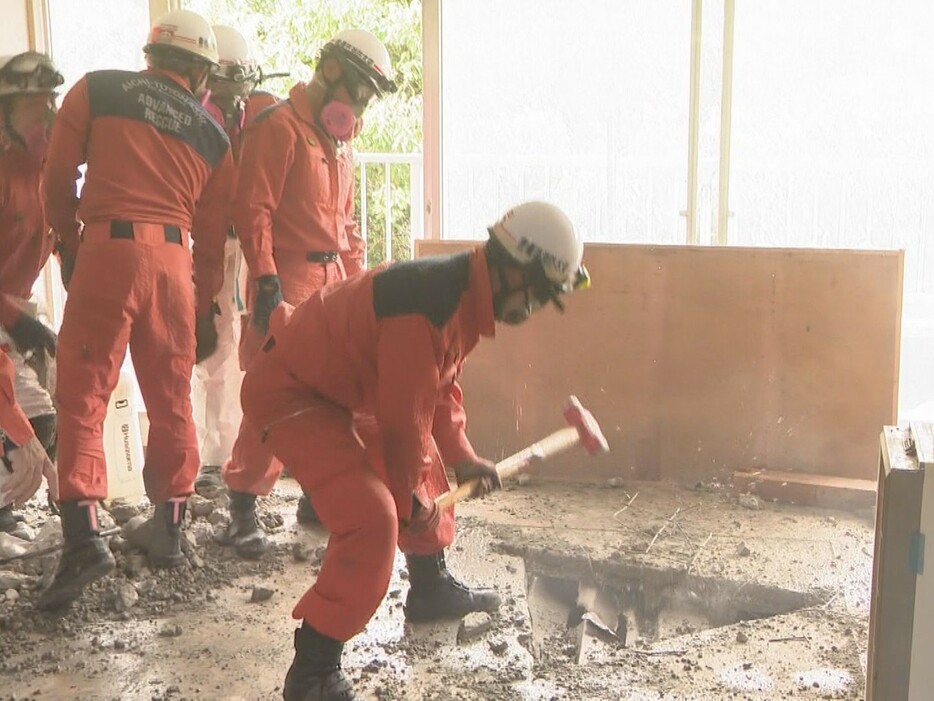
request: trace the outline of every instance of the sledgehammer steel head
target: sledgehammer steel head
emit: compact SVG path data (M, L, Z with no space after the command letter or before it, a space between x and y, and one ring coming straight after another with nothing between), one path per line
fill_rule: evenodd
M567 424L577 429L581 445L591 455L608 452L609 448L607 441L591 412L584 408L576 396L572 395L567 400L564 407L563 414Z

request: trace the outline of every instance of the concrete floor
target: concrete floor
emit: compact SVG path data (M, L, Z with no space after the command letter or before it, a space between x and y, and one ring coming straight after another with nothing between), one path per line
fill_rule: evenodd
M458 539L449 556L450 567L468 583L496 585L505 603L487 631L458 643L459 622L413 627L404 624L402 606L407 588L403 559L399 556L388 595L366 631L347 646L344 666L366 699L860 699L864 688L872 550L872 514L846 514L737 499L717 486L688 490L654 484L589 486L531 483L461 507ZM283 479L265 506L265 519L274 527L277 551L261 563L242 563L210 539L223 525L222 497L211 515L197 518L189 531L199 543L192 565L172 575L149 573L142 558L117 538L119 574L93 587L79 607L59 621L31 610L37 579L27 579L13 598L0 604L0 699L277 699L292 654L291 606L313 578L327 536L319 530L297 527L293 519L298 487ZM251 604L254 585L272 589L269 600ZM37 526L46 515L38 507L28 514Z

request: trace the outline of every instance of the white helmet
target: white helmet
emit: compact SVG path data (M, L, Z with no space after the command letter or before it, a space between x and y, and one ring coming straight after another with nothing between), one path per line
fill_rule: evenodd
M51 93L64 83L64 78L57 70L49 57L44 54L33 51L27 51L16 55L0 57L0 97L16 95Z
M217 42L218 61L219 67L215 74L216 76L240 83L254 80L258 73L258 64L245 37L237 30L225 25L214 25L213 29Z
M517 264L532 271L531 284L536 285L535 275L537 271L542 279L537 282L542 287L538 291L542 299L550 299L561 307L557 296L589 285L590 279L586 269L582 264L583 245L570 220L560 208L549 203L538 201L529 201L511 209L489 229L490 237L498 242L510 259Z
M365 78L372 84L378 95L396 92L397 87L393 79L393 73L389 54L384 44L371 33L361 29L351 29L342 31L325 44L321 51L319 62L329 56L336 55L349 63Z
M188 10L173 10L162 17L152 26L144 52L148 54L167 49L183 52L215 65L218 63L218 50L216 38L209 22L199 14Z

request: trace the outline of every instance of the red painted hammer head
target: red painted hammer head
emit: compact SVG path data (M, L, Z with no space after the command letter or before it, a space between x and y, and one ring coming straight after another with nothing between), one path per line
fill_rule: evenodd
M577 429L581 445L591 455L608 452L609 448L608 443L592 414L584 408L576 396L571 395L567 400L563 412L566 422Z

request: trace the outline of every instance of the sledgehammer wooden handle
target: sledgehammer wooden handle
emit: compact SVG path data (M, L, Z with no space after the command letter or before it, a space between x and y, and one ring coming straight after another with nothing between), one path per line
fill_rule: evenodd
M593 455L609 451L608 442L591 413L583 407L577 397L572 395L566 400L563 412L564 418L569 425L557 431L498 463L495 468L501 479L510 477L534 461L543 460L576 445L581 444L588 454ZM445 509L470 496L473 491L476 480L458 486L457 488L438 497L435 502L440 509Z
M497 463L496 468L501 480L513 476L533 461L547 458L570 448L580 442L580 434L577 428L573 426L568 426L557 431ZM471 480L440 496L436 499L436 503L440 509L447 509L462 500L469 497L472 492L477 480Z

